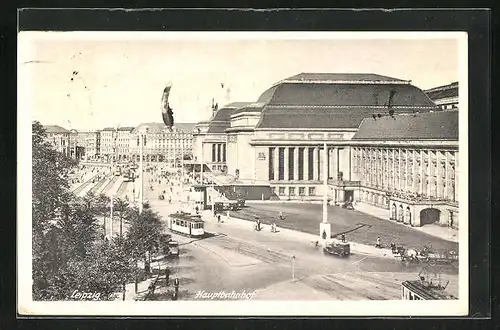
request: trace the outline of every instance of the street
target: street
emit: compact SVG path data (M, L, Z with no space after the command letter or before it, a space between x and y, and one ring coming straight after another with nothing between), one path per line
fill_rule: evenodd
M282 222L277 222L279 228L300 229L305 232L315 232L320 221L309 215L321 206L313 204L259 204L249 206L237 212L231 212L230 219L224 214L220 224L208 209L202 212L207 238L195 239L173 234L172 238L180 243L180 254L178 259L169 259L160 261L160 268L169 267L171 273L169 287L164 281L159 281L155 291L155 300L167 300L171 298L173 278L179 278L180 283L178 300L204 299L200 293L231 292L257 292L251 299L264 300L294 299L309 300L377 300L400 299L402 281L417 279L420 271L425 267L430 273L449 281L447 291L458 296L458 270L450 265L432 268L423 263L404 263L398 258L391 255L383 257L353 251L348 258L340 258L324 254L321 247L304 238L312 235L295 231L280 230L276 233L271 233L268 225L260 232L253 230L253 222L232 217L251 218L253 214L258 214L264 224L281 210L285 218ZM352 223L363 223L371 225L346 233L349 240L362 243L374 235L386 235L383 231L397 229L411 232L411 229L369 216L357 211L349 211L333 206L328 209L333 232L348 231ZM176 179L173 185L166 180L150 181L152 173L144 172L144 199L149 201L151 208L160 214L165 223L165 233L168 215L182 209L187 197L189 185L181 186ZM124 199L127 195L131 202L134 189L138 190L139 180L133 183L112 178L101 192ZM439 247L447 247L448 242L428 236L430 243ZM114 232L118 233L120 221L114 221ZM165 200L159 200L157 196L165 190ZM410 236L404 231L405 238Z
M320 247L315 247L310 241L299 241L291 237L267 231L255 232L251 222L222 217L223 223L218 223L208 210L202 214L205 221L205 231L213 235L203 239L193 239L173 234L173 238L181 243L179 260L171 262L171 267L180 279L179 299L193 299L198 292L241 291L251 292L257 289L257 295L252 299L294 299L294 295L300 293L302 299L400 299L402 280L415 280L425 264L405 264L398 258L384 258L354 253L346 259L325 255ZM146 191L145 196L150 202L151 207L165 219L179 208L178 201L170 204L166 200L162 201L155 199L155 190ZM452 267L442 267L436 271L450 281L448 289L458 295L457 270ZM294 261L292 267L292 256L295 256ZM180 190L180 186L173 193Z

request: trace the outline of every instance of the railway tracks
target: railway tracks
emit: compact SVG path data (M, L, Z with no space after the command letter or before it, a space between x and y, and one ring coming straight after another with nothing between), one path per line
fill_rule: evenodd
M224 249L242 254L249 257L262 261L269 264L274 263L290 262L290 256L286 254L268 249L255 246L244 242L231 239L227 237L218 236L213 243Z
M125 181L121 183L116 193L116 196L120 198L122 197L125 192L127 188L129 182L125 182Z

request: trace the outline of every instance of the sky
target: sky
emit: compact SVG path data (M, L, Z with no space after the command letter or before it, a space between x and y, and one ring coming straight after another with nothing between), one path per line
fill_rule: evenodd
M172 84L170 102L176 122L196 122L210 118L212 98L221 105L236 101L253 102L274 83L302 72L374 73L411 81L417 87L427 89L459 80L457 39L442 34L432 39L391 37L385 38L337 38L333 36L316 38L312 35L295 37L288 35L282 38L279 34L265 34L249 37L233 34L184 34L164 32L153 36L139 33L127 34L40 32L21 32L19 36L18 73L20 111L29 111L32 118L46 125L50 124L77 129L96 129L112 126L135 126L147 122L161 122L161 95L166 84Z

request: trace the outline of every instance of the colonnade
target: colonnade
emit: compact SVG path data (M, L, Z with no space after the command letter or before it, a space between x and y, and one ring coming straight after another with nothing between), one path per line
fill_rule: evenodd
M446 150L407 148L386 148L364 147L354 147L353 152L353 171L361 180L361 185L372 188L388 191L397 191L405 193L416 194L426 197L452 201L458 200L458 193L456 188L458 184L458 150Z
M319 146L288 146L284 147L269 147L269 181L320 181L324 180L324 161L328 162L327 167L327 178L337 179L340 172L340 162L339 151L342 149L338 147L327 147L327 159L325 159L324 148Z

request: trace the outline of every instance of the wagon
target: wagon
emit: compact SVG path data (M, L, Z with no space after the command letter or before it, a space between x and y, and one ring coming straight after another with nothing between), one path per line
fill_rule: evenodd
M445 251L441 253L431 252L421 252L421 256L420 259L432 266L434 266L437 264L449 264L455 267L458 267L458 254L454 251Z

